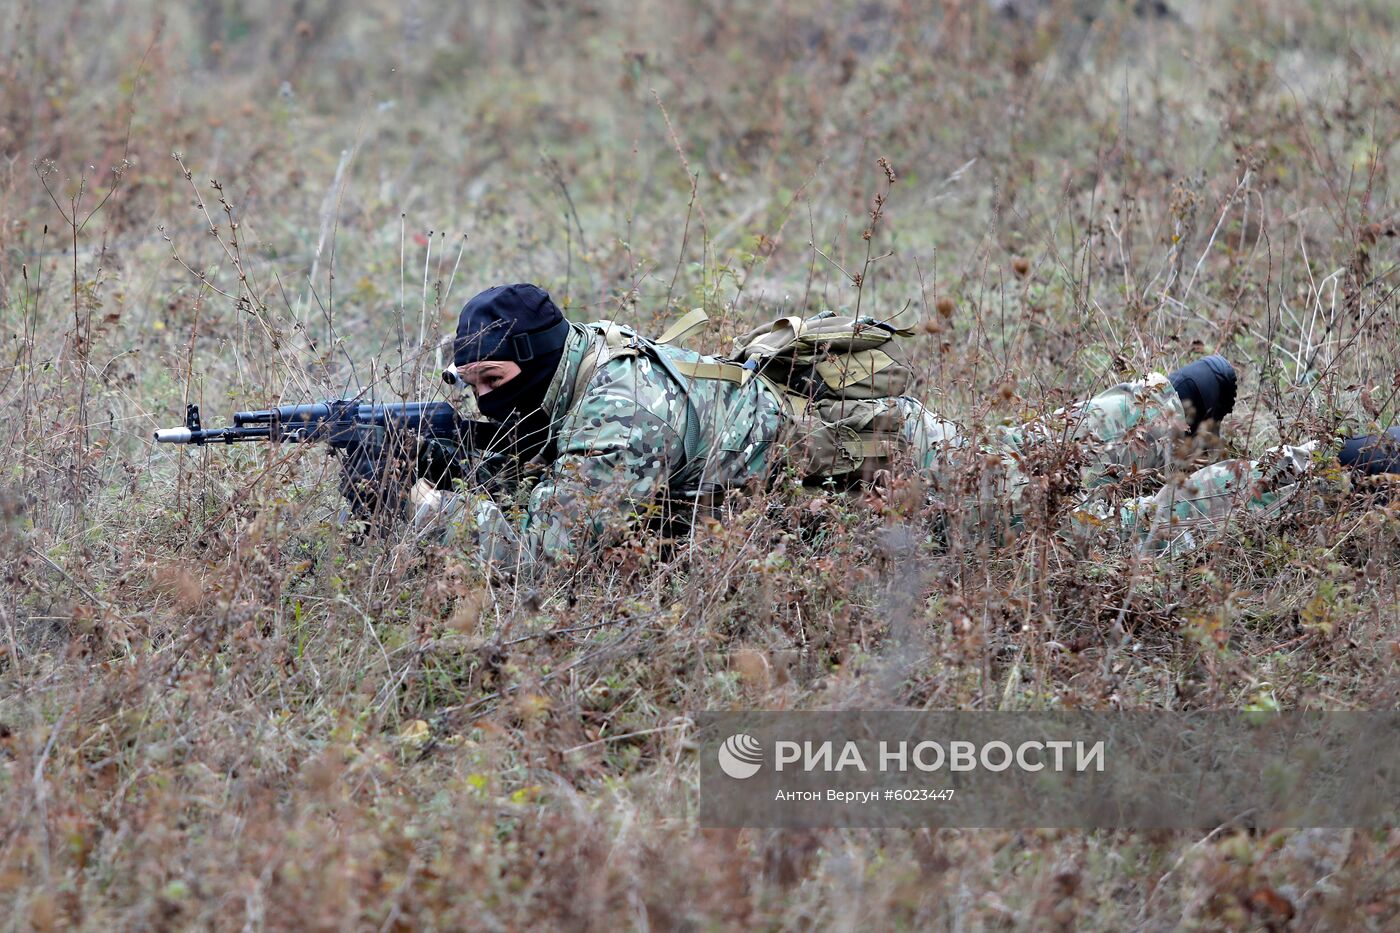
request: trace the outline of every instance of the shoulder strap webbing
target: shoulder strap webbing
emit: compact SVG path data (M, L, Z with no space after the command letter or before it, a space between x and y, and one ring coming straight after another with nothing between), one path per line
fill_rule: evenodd
M573 398L578 399L591 380L608 348L604 344L590 350L581 363L577 372L573 389Z
M635 336L630 330L626 330L611 321L601 321L584 325L595 337L595 345L585 356L576 375L574 386L574 397L578 398L599 367L613 358L635 352L631 344Z
M676 360L670 362L678 372L695 378L724 381L742 385L752 373L737 364L715 361L692 361Z
M699 330L708 324L709 320L707 313L701 308L695 308L683 316L666 329L655 342L666 345L674 344Z

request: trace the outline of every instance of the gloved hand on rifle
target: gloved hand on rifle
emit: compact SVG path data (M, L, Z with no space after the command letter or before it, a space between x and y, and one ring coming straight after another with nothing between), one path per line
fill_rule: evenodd
M341 468L339 487L352 517L383 530L405 515L410 489L420 480L437 489L450 487L453 478L460 476L462 470L448 446L401 432L387 432L382 429L370 428L361 432L357 442L337 450Z

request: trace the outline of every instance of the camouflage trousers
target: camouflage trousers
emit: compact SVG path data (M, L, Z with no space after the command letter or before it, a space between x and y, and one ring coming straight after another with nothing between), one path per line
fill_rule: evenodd
M1151 374L1144 380L1119 384L1080 404L1061 409L1022 426L993 428L978 436L940 418L912 398L898 400L904 415L902 433L917 468L928 481L956 524L1000 539L1039 522L1074 540L1112 539L1157 554L1187 552L1229 528L1232 522L1277 516L1295 502L1312 472L1314 444L1274 447L1255 460L1230 459L1187 472L1182 463L1195 447L1184 435L1185 415L1177 392L1163 375Z

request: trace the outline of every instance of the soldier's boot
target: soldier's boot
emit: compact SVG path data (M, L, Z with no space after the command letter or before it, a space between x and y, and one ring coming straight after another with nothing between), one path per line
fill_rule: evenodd
M1338 455L1339 461L1344 465L1369 475L1390 474L1400 474L1400 426L1395 426L1381 434L1355 437L1345 441Z
M1234 369L1222 355L1212 355L1191 363L1171 373L1168 377L1180 398L1189 423L1188 434L1194 434L1201 424L1208 422L1218 422L1233 409L1237 391L1237 377Z

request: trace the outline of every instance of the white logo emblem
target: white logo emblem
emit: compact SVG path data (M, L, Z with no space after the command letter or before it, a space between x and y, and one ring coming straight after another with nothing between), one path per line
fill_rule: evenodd
M725 740L718 751L718 761L723 772L731 778L746 779L754 775L761 768L763 757L763 749L758 740L745 733L737 733Z

